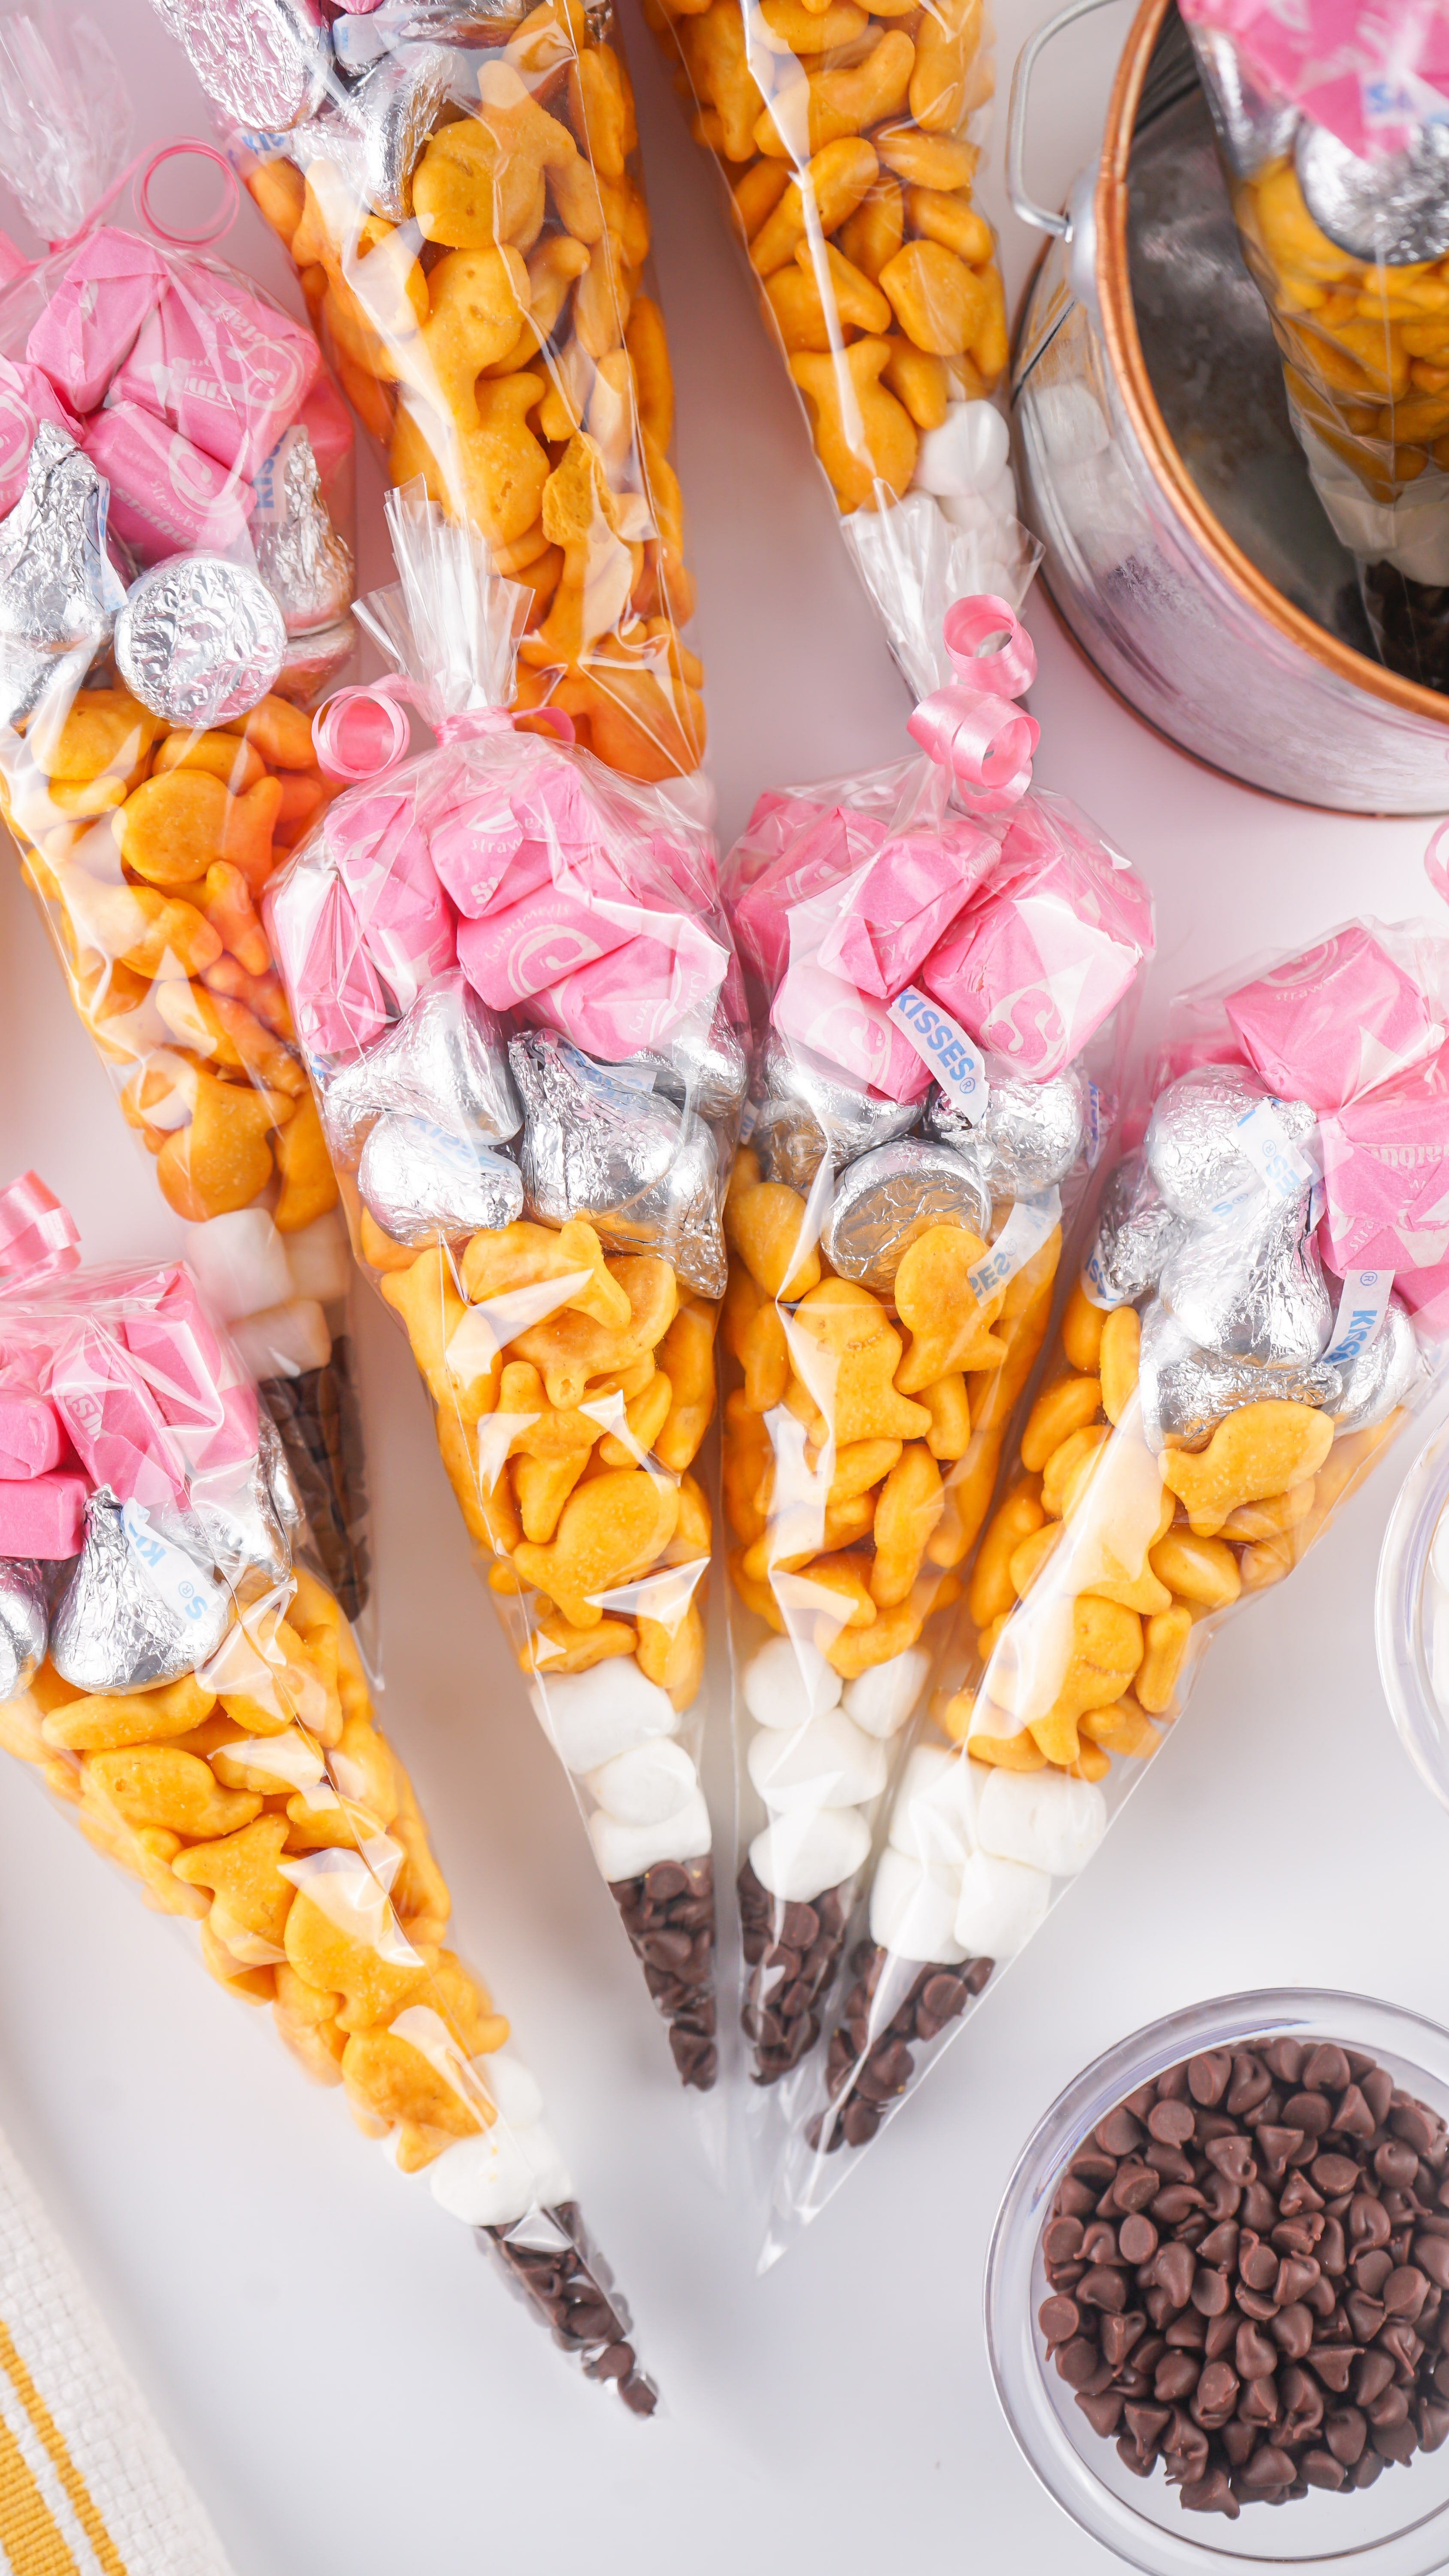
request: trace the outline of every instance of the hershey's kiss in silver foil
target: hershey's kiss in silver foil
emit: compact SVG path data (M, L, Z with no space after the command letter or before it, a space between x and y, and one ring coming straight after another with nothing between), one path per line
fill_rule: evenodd
M992 1204L976 1166L951 1147L929 1140L908 1137L875 1149L847 1167L837 1178L834 1200L822 1230L822 1247L836 1272L879 1293L890 1291L902 1254L915 1237L934 1224L963 1226L988 1239Z
M1305 204L1315 223L1338 246L1370 264L1398 266L1439 259L1449 247L1449 133L1439 121L1423 124L1409 148L1368 159L1356 155L1333 132L1305 117L1298 132L1293 155Z
M0 1559L0 1705L12 1700L26 1690L46 1655L49 1629L48 1591L45 1568L33 1559Z
M229 1621L231 1595L203 1555L196 1534L173 1520L152 1527L164 1550L164 1565L151 1571L126 1536L120 1504L104 1485L85 1503L85 1540L51 1623L50 1656L56 1672L80 1690L121 1692L168 1683L189 1672L216 1649Z
M1265 1363L1314 1360L1326 1349L1332 1326L1332 1305L1309 1222L1310 1198L1307 1190L1294 1200L1269 1200L1265 1191L1218 1220L1197 1225L1163 1271L1159 1285L1163 1303L1192 1342L1208 1352Z
M902 1104L855 1086L822 1058L768 1030L757 1057L750 1087L756 1111L750 1141L760 1160L762 1176L807 1194L820 1165L828 1158L834 1172L875 1148L908 1134L919 1121L921 1102Z
M248 524L258 572L281 609L288 639L346 618L354 592L355 570L352 552L334 528L324 502L315 455L308 431L298 422L285 431L254 477L255 506Z
M992 1198L1015 1199L1059 1183L1073 1167L1081 1151L1086 1122L1087 1100L1085 1076L1073 1065L1046 1083L1031 1083L991 1058L987 1060L988 1106L973 1125L936 1084L932 1086L922 1124L926 1134L975 1156Z
M0 525L0 722L13 725L32 712L53 680L61 682L67 702L109 640L125 594L107 553L109 486L61 427L42 421L32 444L24 493Z
M696 1031L686 1022L661 1046L642 1049L620 1061L617 1069L650 1073L655 1090L681 1108L689 1106L697 1116L713 1121L727 1120L738 1110L744 1097L748 1070L745 1051L739 1036L720 1011L707 1031Z
M719 1215L719 1170L713 1135L703 1121L683 1119L669 1101L618 1079L616 1068L600 1065L551 1031L539 1030L512 1039L508 1053L524 1106L523 1173L529 1216L550 1224L585 1217L612 1249L663 1255L687 1284L711 1299L723 1295L728 1270Z
M162 13L180 36L199 83L232 124L265 132L283 132L315 113L326 94L331 63L330 37L320 0L170 0Z
M204 729L246 715L270 692L281 668L287 641L282 611L258 572L219 555L195 554L170 558L142 574L129 592L115 622L116 671L136 698L172 724Z
M1146 1156L1154 1181L1171 1210L1190 1219L1206 1218L1230 1199L1264 1188L1256 1168L1244 1150L1237 1132L1240 1119L1270 1097L1264 1085L1244 1069L1228 1064L1208 1064L1196 1067L1165 1088L1153 1108L1146 1135ZM1274 1102L1273 1114L1284 1135L1292 1142L1314 1132L1316 1115L1305 1103Z
M350 614L335 622L288 637L278 677L272 683L272 693L304 708L313 704L336 683L357 647L357 629Z
M395 1242L412 1245L502 1228L523 1215L524 1185L517 1163L456 1126L446 1128L423 1116L389 1112L370 1128L357 1169L359 1195L380 1227Z
M1258 1365L1250 1360L1224 1357L1198 1349L1156 1299L1143 1314L1138 1383L1144 1438L1156 1453L1170 1443L1194 1447L1206 1441L1219 1422L1246 1404L1270 1400L1292 1401L1332 1411L1342 1398L1342 1374L1336 1366L1321 1359Z
M278 1584L291 1572L290 1536L278 1512L265 1438L250 1461L232 1462L223 1469L194 1471L189 1488L192 1512L227 1581L234 1584L245 1568L257 1568ZM274 1427L261 1409L273 1443L279 1445Z
M1342 1395L1334 1410L1337 1431L1343 1434L1375 1427L1409 1396L1427 1368L1409 1314L1397 1300L1391 1299L1377 1336L1356 1358L1340 1364Z
M368 1122L385 1112L407 1112L480 1145L500 1145L518 1132L523 1115L509 1067L506 1041L501 1022L479 998L460 969L453 968L429 984L407 1012L365 1055L325 1078L322 1117L333 1156L349 1166L355 1160Z
M442 46L417 42L382 54L340 103L342 114L356 139L355 165L371 206L397 224L408 221L413 214L412 185L415 170L440 113L450 100L459 66L459 56Z
M1126 1156L1107 1179L1100 1205L1095 1237L1085 1270L1104 1302L1134 1305L1156 1285L1165 1263L1187 1238L1187 1224L1166 1205L1148 1169L1141 1151Z

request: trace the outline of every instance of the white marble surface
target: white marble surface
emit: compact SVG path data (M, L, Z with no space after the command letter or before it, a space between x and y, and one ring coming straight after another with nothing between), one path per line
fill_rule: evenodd
M193 1963L183 1933L148 1914L16 1771L0 1782L0 2117L44 2192L245 2576L392 2576L392 2571L661 2567L673 2552L703 2576L749 2567L1017 2568L1036 2576L1087 2576L1107 2562L1044 2499L1006 2436L988 2384L978 2314L990 2217L1018 2148L1052 2095L1086 2057L1162 2011L1234 1985L1302 1981L1359 1988L1442 2014L1444 1824L1395 1746L1374 1673L1370 1599L1392 1468L1294 1578L1219 1638L1185 1724L1087 1874L810 2237L761 2284L752 2279L754 2218L713 2191L562 1776L527 1713L435 1459L422 1392L391 1320L369 1302L361 1312L391 1723L411 1761L455 1890L461 1938L512 2016L669 2402L669 2420L641 2427L572 2375L446 2218L354 2136L339 2098L305 2087L264 2024L222 2001ZM898 755L906 703L849 568L777 359L762 335L705 169L630 17L647 174L679 382L680 434L724 830L737 829L759 787ZM1391 917L1424 907L1423 825L1329 819L1239 790L1175 756L1103 693L1040 605L1030 616L1040 650L1041 781L1071 791L1151 878L1160 910L1155 995L1366 909ZM8 861L0 866L0 1163L38 1167L77 1212L94 1258L164 1248L169 1229ZM1057 197L1091 147L1125 8L1077 28L1047 66L1032 172ZM103 14L138 99L138 137L196 126L199 99L145 0L108 0ZM238 255L279 286L283 263L249 211L235 237ZM384 579L374 468L363 472L364 569ZM1015 292L1036 245L1007 218L1004 253ZM1006 8L1002 61L1042 9Z

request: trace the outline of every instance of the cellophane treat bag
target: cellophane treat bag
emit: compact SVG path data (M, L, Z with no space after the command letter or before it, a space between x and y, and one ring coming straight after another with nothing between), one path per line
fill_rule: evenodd
M1186 0L1185 8L1229 181L1244 258L1266 301L1283 360L1289 412L1315 488L1337 535L1356 560L1367 647L1399 674L1442 691L1449 675L1449 157L1449 27L1439 9L1381 9L1359 0L1308 0L1290 13L1265 0Z
M671 460L673 391L664 321L652 279L632 92L614 10L563 0L494 8L387 0L369 11L323 8L313 0L156 0L185 47L258 206L289 249L319 333L357 415L382 448L394 484L423 475L433 499L487 540L495 569L529 593L513 688L515 706L555 705L571 715L579 742L622 773L649 781L696 772L705 747L701 665L681 634L694 614L680 491Z
M403 2176L423 2176L439 2206L470 2227L560 2345L640 2413L656 2402L629 2338L628 2316L590 2242L536 2085L480 1979L448 1944L450 1899L403 1764L377 1726L368 1676L336 1592L323 1580L277 1430L223 1321L184 1262L80 1269L75 1224L32 1172L0 1192L0 1748L31 1768L96 1850L136 1880L143 1902L194 1927L202 1964L230 1998L269 2017L308 2077L342 2089L355 2122Z
M712 1830L699 1779L710 1509L692 1467L714 1408L714 1335L727 1272L721 1213L746 1079L742 992L717 888L712 841L666 790L624 778L572 742L561 711L514 720L506 711L525 597L489 571L482 541L444 515L419 482L388 497L401 585L359 609L436 730L437 749L378 769L368 745L380 722L390 751L407 737L395 695L345 692L318 720L325 758L363 781L335 802L267 896L268 919L361 1261L404 1326L432 1399L442 1459L517 1650L540 1722L571 1777L596 1861L623 1915L686 2086L708 2092L716 2076Z
M258 907L268 877L327 801L305 709L354 651L351 421L311 334L237 270L101 216L123 179L128 111L104 38L9 17L0 28L0 169L41 234L74 236L32 265L9 251L0 315L0 803L80 1012L202 1277L278 1424L330 1582L352 1618L368 1591L365 1484L348 1327L349 1263L335 1184Z
M915 696L950 679L939 645L943 614L961 594L994 594L1018 607L1040 551L1018 523L1004 397L1009 335L993 231L972 198L993 86L989 29L980 0L927 0L925 7L859 6L848 0L646 0L645 11L692 113L693 136L715 157L727 189L728 208L840 512L845 540Z
M725 867L726 897L748 985L756 1040L746 1124L725 1211L732 1263L722 1333L729 1362L722 1434L736 1696L744 2026L756 2143L778 2156L819 2082L815 2058L859 1906L887 1939L912 1928L919 1900L868 1864L877 1826L990 1500L1012 1415L1045 1340L1063 1242L1114 1124L1134 981L1153 944L1150 896L1130 867L1063 798L1027 790L1037 727L1012 702L1035 672L1030 641L1000 599L959 602L945 632L962 678L924 703L910 724L926 755L868 775L763 796Z
M843 2173L914 2089L975 1995L1021 1950L1082 1868L1184 1709L1199 1661L1222 1618L1285 1580L1441 1377L1449 1309L1449 941L1423 924L1357 921L1296 954L1248 966L1174 1004L1166 1043L1105 1171L1092 1236L976 1557L926 1728L896 1786L872 1894L869 1936L855 1952L815 2103L793 2140L776 2185L777 2242L821 2208Z

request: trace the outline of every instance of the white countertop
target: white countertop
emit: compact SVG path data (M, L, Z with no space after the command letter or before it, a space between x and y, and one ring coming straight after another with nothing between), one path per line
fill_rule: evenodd
M981 2264L995 2206L1017 2151L1051 2097L1088 2056L1165 2010L1234 1986L1303 1982L1369 1991L1442 2017L1449 2009L1440 1897L1449 1830L1398 1750L1377 1683L1370 1619L1376 1555L1405 1448L1286 1587L1247 1609L1216 1642L1188 1714L1093 1865L805 2242L761 2284L752 2278L757 2216L711 2188L643 1988L559 1771L528 1712L435 1456L424 1397L392 1319L359 1298L390 1725L412 1767L454 1891L460 1945L483 1968L540 2078L591 2223L633 2304L640 2350L666 2390L668 2420L641 2426L571 2371L419 2185L405 2186L353 2132L340 2096L308 2088L265 2024L215 1993L178 1927L146 1912L14 1765L0 1778L0 2118L50 2206L244 2576L408 2576L687 2567L703 2576L814 2566L941 2576L960 2568L1087 2576L1108 2562L1038 2491L995 2409L980 2332ZM631 10L629 29L662 289L670 324L723 832L738 830L758 789L901 756L906 701L834 529L834 513L715 196ZM1148 1005L1258 949L1293 946L1350 914L1437 910L1420 871L1427 824L1334 819L1242 791L1174 754L1099 688L1041 603L1029 613L1039 650L1040 783L1069 791L1146 874L1158 897L1159 953ZM0 863L0 1176L35 1165L79 1217L91 1259L168 1249L173 1229L62 986L13 862ZM1125 8L1075 29L1047 65L1033 178L1058 198L1090 149ZM199 94L145 0L110 0L102 15L138 99L138 140L200 127ZM282 258L249 209L232 239L238 259L280 288ZM376 466L362 469L364 575L385 580ZM1037 245L1007 217L1004 248L1014 295ZM1045 10L1008 7L999 60Z

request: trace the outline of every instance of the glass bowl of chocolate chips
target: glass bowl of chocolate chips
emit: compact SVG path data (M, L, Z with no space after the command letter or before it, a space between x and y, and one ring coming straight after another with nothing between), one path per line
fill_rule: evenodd
M1215 1999L1159 2021L1096 2060L1057 2099L1025 2149L1001 2205L986 2269L986 2330L997 2392L1016 2440L1048 2492L1094 2539L1149 2576L1206 2576L1209 2570L1266 2565L1424 2576L1449 2564L1449 2032L1386 2003L1322 1990L1273 1990Z

